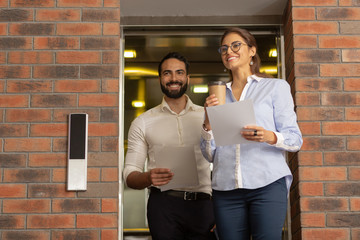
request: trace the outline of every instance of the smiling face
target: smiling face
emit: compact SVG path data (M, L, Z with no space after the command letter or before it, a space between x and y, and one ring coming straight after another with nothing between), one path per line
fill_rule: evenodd
M230 46L236 42L240 42L241 44L240 49L236 52L235 52L229 47L227 50L226 54L221 54L222 61L225 67L233 71L239 68L246 69L250 70L250 63L252 58L255 54L256 52L256 48L254 47L249 47L245 41L239 34L232 32L225 36L222 42L222 46L227 45L225 46Z
M189 76L186 71L185 63L177 59L173 58L169 58L162 63L161 68L160 83L162 91L167 97L172 98L180 98L186 92L189 80Z

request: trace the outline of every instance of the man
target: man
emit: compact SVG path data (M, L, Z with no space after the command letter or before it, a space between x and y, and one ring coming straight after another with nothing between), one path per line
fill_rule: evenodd
M136 189L150 188L147 213L149 227L153 240L186 240L193 240L212 239L211 230L215 222L213 214L211 195L210 167L208 162L203 158L199 146L202 124L204 116L204 108L194 104L185 93L190 80L189 73L189 63L184 57L177 53L173 52L165 56L161 61L158 68L160 85L164 96L161 104L145 112L133 121L129 130L128 139L128 148L125 161L124 178L128 187ZM156 168L156 157L159 150L168 147L182 147L185 146L193 146L196 161L199 184L194 187L185 187L162 191L158 188L167 184L173 179L174 174L169 168ZM143 171L146 160L149 171ZM182 152L181 154L189 156Z

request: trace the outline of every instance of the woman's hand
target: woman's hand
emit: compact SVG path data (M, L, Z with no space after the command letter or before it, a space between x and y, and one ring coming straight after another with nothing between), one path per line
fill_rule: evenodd
M204 123L205 127L207 130L211 130L211 125L210 127L209 119L207 114L206 107L208 107L215 106L219 104L219 102L215 95L216 94L213 94L209 96L206 99L205 104L204 102L205 115L205 119Z
M250 141L261 142L265 142L269 144L274 144L277 142L277 138L274 132L267 130L260 126L253 125L249 125L244 127L243 131L241 131L242 136L246 139Z

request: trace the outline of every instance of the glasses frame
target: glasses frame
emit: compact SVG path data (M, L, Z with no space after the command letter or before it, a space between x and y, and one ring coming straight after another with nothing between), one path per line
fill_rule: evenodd
M223 45L218 48L218 52L222 55L226 55L228 51L229 48L235 53L239 51L242 45L247 45L247 44L240 41L235 41L233 42L232 42L230 46L227 45ZM237 50L234 49L234 45L237 45L235 44L240 44ZM224 52L223 50L224 48Z

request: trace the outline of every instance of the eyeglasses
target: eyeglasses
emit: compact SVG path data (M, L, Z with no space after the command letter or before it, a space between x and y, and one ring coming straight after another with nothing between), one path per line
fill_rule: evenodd
M234 53L239 51L242 45L248 45L239 41L236 41L232 43L231 44L230 48ZM229 46L225 45L223 45L219 47L218 52L222 55L223 55L227 54Z

